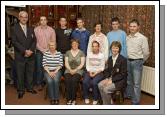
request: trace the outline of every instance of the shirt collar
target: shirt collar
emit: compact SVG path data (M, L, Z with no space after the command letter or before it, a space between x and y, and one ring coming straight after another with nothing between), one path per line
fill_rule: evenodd
M101 32L98 36L95 31L94 35L95 37L99 37L103 35L102 34Z
M49 27L47 26L43 27L41 26L39 27L42 29L47 29Z
M136 34L132 36L130 33L130 38L134 37L138 37L139 36L139 32L136 32L138 33L134 33Z
M87 29L85 28L81 28L83 29L76 28L77 31L85 31Z
M114 60L116 60L117 59L119 54L118 54L114 57L113 55L112 58Z
M27 26L20 23L19 23L22 29L24 28L22 27L27 27Z

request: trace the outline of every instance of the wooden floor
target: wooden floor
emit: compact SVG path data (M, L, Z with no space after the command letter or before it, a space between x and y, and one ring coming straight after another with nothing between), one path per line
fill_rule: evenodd
M49 105L50 103L48 97L45 101L44 96L44 90L42 91L38 91L38 93L37 94L33 94L26 92L23 98L22 99L18 99L17 96L17 92L16 88L12 85L6 85L5 90L6 91L5 94L5 104L8 105ZM152 96L142 92L141 99L141 105L153 105L155 104L155 100L154 96ZM66 104L66 100L64 99L62 95L61 94L60 103L61 105L65 105ZM77 104L80 105L84 105L84 101L80 98L77 98ZM129 105L131 104L130 100L126 99L125 98L124 105Z

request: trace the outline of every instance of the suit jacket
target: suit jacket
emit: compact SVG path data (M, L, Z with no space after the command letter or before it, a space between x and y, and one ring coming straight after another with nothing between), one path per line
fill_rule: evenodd
M15 60L18 61L23 61L28 60L26 59L32 60L34 59L34 55L36 47L36 39L33 28L31 28L27 26L27 38L25 35L19 23L15 25L14 25L12 33L12 43L14 47L15 56ZM25 53L25 50L29 50L33 51L33 54L29 57L24 57Z
M127 83L127 59L121 55L119 55L115 63L114 68L113 65L112 56L109 58L108 63L108 67L109 68L105 69L104 74L105 78L107 78L111 76L112 76L112 81L115 85L117 90L118 89L121 89L126 87Z

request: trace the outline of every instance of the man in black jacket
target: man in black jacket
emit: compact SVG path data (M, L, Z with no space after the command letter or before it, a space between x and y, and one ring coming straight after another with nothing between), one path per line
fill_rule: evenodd
M25 11L20 11L19 16L19 18L20 22L13 27L12 36L12 42L14 47L15 59L16 65L17 83L18 98L22 98L24 94L25 90L24 85L24 81L26 81L27 87L26 85L27 91L33 94L34 94L38 93L34 90L33 89L33 81L34 63L34 56L36 45L36 38L34 34L34 30L31 28L27 26L28 17L28 13Z

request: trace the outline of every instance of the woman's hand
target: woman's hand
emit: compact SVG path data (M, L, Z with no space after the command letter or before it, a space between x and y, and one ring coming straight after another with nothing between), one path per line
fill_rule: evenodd
M71 71L70 69L70 74L74 75L77 71L77 69L72 69Z
M112 80L110 79L108 79L107 85L111 85L112 84Z
M56 74L54 73L56 72L49 72L49 76L52 78L54 78Z

